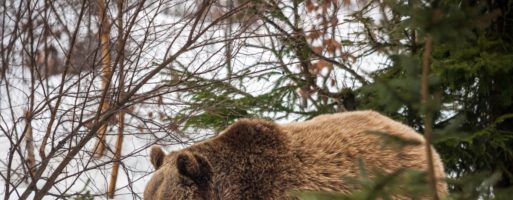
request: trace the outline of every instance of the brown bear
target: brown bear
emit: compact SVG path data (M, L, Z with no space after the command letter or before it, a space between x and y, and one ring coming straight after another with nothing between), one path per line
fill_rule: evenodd
M424 138L412 129L402 124L373 111L357 111L317 116L309 121L286 124L282 125L263 120L247 119L239 120L215 137L166 155L159 146L152 147L150 153L151 162L156 169L144 192L144 198L148 200L173 199L226 199L230 200L241 199L292 199L288 194L294 190L333 191L343 193L348 193L355 189L346 183L344 177L355 177L359 176L362 161L367 169L378 168L388 173L404 168L427 170L427 159ZM433 148L433 157L435 173L438 180L437 188L440 196L447 195L447 185L441 180L445 177L442 161ZM399 148L383 143L383 137L375 133L386 134L417 143Z

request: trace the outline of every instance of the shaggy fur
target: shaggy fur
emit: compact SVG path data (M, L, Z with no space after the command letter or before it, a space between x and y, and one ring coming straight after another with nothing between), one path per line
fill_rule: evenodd
M174 199L289 199L287 192L293 190L305 190L334 191L347 193L355 189L344 183L343 177L358 177L360 158L368 170L377 168L389 173L402 168L426 170L427 163L423 137L407 126L372 111L358 111L318 116L310 121L280 125L268 121L243 119L230 126L218 136L176 152L166 155L158 146L151 149L151 161L156 171L146 187L144 198L148 200ZM383 139L379 134L387 134L399 137L418 144L399 148L384 144ZM444 169L438 154L434 151L434 160L436 176L440 179L444 179ZM447 195L447 187L443 181L438 181L438 190L441 197Z

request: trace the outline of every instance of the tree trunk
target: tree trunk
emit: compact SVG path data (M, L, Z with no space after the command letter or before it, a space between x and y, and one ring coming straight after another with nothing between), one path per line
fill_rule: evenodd
M434 171L433 156L431 145L432 124L432 111L429 100L429 71L430 65L429 60L431 55L432 47L432 38L429 34L425 39L425 43L422 61L422 66L421 89L421 102L423 107L424 113L424 135L426 142L426 151L428 162L428 168L429 184L431 188L432 192L432 200L439 200L437 189L437 183L436 176Z
M117 138L115 148L114 161L108 191L108 198L114 198L115 191L119 168L121 158L123 138L124 124L124 118L125 112L121 110L118 114L118 125ZM117 18L118 22L118 56L116 61L119 67L119 88L118 86L119 94L119 99L124 99L124 67L123 63L124 59L124 49L123 26L123 0L118 0L117 2L118 14Z
M118 115L119 119L118 120L119 125L117 135L116 145L115 149L116 148L114 156L114 161L108 191L108 198L114 198L115 191L117 179L119 168L121 156L123 139L124 121L124 113L122 110Z
M29 168L29 172L33 177L35 174L36 170L34 148L33 139L33 135L31 123L31 113L30 111L26 111L25 116L26 127L26 132L24 136L25 138L25 145L27 154L26 157L26 161Z
M229 19L228 17L228 22L226 25L225 33L226 45L225 55L227 71L228 73L228 79L229 83L231 82L232 78L232 41L234 40L230 39L230 38L232 34L233 18L234 17L230 17ZM227 2L228 6L227 4L229 10L233 10L234 5L233 4L233 0L228 0Z
M109 108L108 94L107 90L109 89L110 80L112 72L110 64L111 64L111 59L109 42L110 38L109 34L110 32L110 25L107 19L106 4L106 0L98 0L99 17L100 21L101 29L100 31L101 55L102 72L101 87L103 91L107 95L101 106L101 113L105 112ZM106 123L100 127L94 153L96 158L99 158L103 156L105 149L105 140L108 123Z

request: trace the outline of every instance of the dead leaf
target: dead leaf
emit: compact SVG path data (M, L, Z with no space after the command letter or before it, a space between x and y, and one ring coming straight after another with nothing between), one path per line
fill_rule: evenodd
M316 7L312 1L313 0L306 0L305 2L305 6L307 10L307 12L311 12L315 10L316 8Z

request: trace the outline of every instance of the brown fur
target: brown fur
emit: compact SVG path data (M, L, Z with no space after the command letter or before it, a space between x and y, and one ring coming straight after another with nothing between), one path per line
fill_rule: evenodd
M165 156L161 149L152 148L150 158L157 170L147 185L144 196L148 200L173 199L289 199L287 192L293 190L305 190L334 191L347 193L355 189L344 183L343 177L357 177L359 172L360 158L368 169L378 168L386 172L391 173L402 168L425 170L427 165L423 137L407 126L371 111L359 111L319 116L309 121L282 125L278 125L268 121L243 119L230 126L218 136ZM379 132L419 143L401 148L397 148L383 144L383 137L371 132ZM435 175L440 179L444 178L443 166L438 154L434 151ZM438 193L444 197L447 193L447 187L443 181L438 181Z

